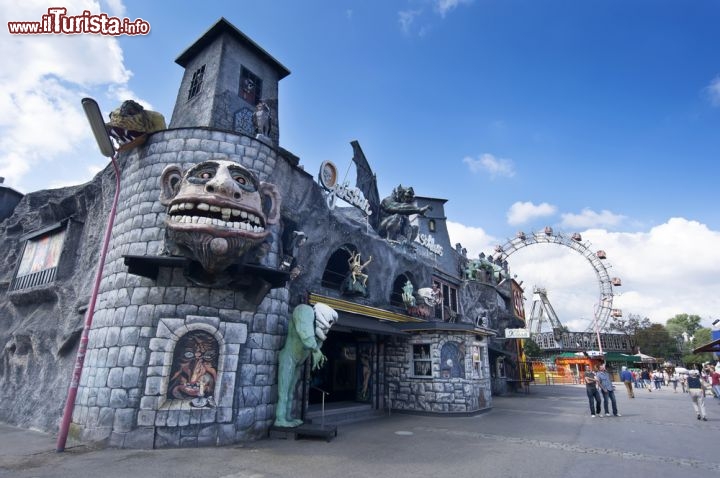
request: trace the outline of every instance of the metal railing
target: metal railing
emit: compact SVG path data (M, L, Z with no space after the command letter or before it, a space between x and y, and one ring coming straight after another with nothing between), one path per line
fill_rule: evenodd
M57 268L53 266L53 268L46 269L36 272L19 276L13 279L10 289L10 291L15 291L29 288L50 283L55 280Z

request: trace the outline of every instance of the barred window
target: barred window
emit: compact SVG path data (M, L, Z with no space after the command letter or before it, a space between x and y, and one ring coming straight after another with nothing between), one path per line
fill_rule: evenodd
M47 228L28 237L24 245L22 256L9 290L14 291L51 283L55 280L57 268L63 247L66 231L61 225L57 224L48 230Z
M243 66L241 70L239 89L239 96L243 98L247 102L254 106L262 99L262 90L263 88L262 81L259 77Z
M204 76L205 68L205 64L193 73L193 74L188 95L188 101L194 97L201 91Z

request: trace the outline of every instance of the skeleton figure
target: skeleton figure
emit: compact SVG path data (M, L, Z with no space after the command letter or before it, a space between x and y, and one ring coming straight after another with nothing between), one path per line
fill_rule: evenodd
M169 208L166 219L168 249L173 253L184 255L199 262L208 273L220 272L241 258L249 249L262 243L270 235L267 226L279 222L280 196L275 186L258 180L255 174L236 162L225 160L210 160L199 163L184 173L178 165L167 166L161 175L161 191L160 202Z
M368 279L368 275L362 272L365 268L372 260L372 256L364 263L362 263L360 257L360 253L352 253L348 261L352 278L352 283L354 284L357 282L358 278L362 281L362 285L365 287Z
M278 401L274 425L282 427L296 427L302 424L302 420L291 418L293 395L302 369L302 365L308 357L312 356L313 370L320 368L324 365L326 358L320 350L329 330L338 318L337 311L324 304L318 303L313 307L303 304L299 305L294 309L285 344L279 354L278 381Z

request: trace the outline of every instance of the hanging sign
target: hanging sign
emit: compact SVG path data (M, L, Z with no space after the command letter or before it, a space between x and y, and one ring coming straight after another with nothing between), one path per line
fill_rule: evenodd
M329 208L334 210L337 197L341 199L364 212L369 217L372 213L369 203L364 196L361 190L346 183L340 184L337 181L337 168L331 161L326 161L321 164L318 178L322 187L328 191L327 202Z

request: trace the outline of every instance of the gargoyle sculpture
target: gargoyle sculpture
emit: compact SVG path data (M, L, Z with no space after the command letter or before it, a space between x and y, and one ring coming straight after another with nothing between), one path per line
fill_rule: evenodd
M337 312L326 304L318 303L313 307L303 304L295 307L289 326L285 344L279 354L278 379L278 401L274 425L281 427L296 427L302 424L303 420L291 418L293 395L302 369L302 365L308 357L312 354L313 370L321 368L327 359L320 350L329 330L338 318Z
M139 145L145 142L147 134L166 129L167 127L163 115L157 112L144 109L142 105L132 100L125 100L120 107L114 110L109 114L110 120L106 125L109 135L117 141L119 145L118 150L123 151Z
M378 232L380 236L393 241L403 241L412 242L417 237L418 231L417 227L410 224L409 216L415 214L423 215L432 207L428 205L422 207L418 207L415 201L415 195L412 187L405 188L401 185L395 188L390 196L383 199L380 205L380 223Z
M161 189L160 202L168 208L166 220L167 234L166 244L171 253L182 255L198 261L207 272L211 274L222 271L230 265L239 261L248 250L262 243L269 234L268 225L278 223L281 199L275 185L259 181L253 173L238 163L226 160L210 160L197 164L184 173L178 165L167 166L161 176ZM264 210L263 204L269 205L269 210Z

